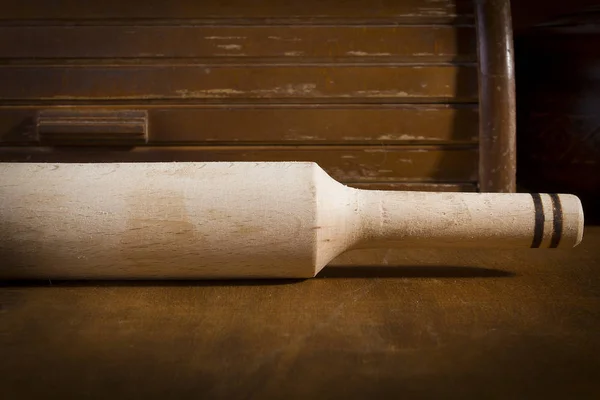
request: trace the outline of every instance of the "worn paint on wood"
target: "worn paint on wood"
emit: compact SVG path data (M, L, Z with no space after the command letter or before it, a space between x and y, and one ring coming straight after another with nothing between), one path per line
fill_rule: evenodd
M472 4L470 0L381 0L367 4L361 0L346 0L342 2L325 2L321 0L287 1L267 0L257 3L244 0L230 0L225 3L218 1L179 0L167 2L161 0L131 1L110 0L96 1L62 0L58 2L50 3L44 0L24 0L7 4L0 15L0 19L67 20L76 19L93 20L110 19L118 21L125 19L213 19L217 20L225 18L236 19L241 23L250 18L264 18L276 22L280 19L291 20L298 18L324 19L329 18L344 18L398 20L430 20L451 22L460 16L472 16Z
M512 29L510 21L510 0L475 0L479 60L480 152L481 156L480 169L480 190L492 192L516 192L516 111Z
M85 66L62 65L0 66L0 73L5 82L0 94L2 100L50 100L64 103L69 101L86 100L202 100L206 101L275 100L314 101L318 99L357 102L438 102L443 101L472 102L477 100L477 68L462 66L299 66L214 65L209 63L196 65L124 65L112 66L90 65Z
M367 181L401 184L405 181L467 185L477 181L478 112L475 108L478 100L473 3L469 0L431 0L379 1L368 4L358 0L331 3L315 0L288 2L268 0L257 5L240 0L223 2L185 0L140 2L63 0L52 4L39 0L26 0L6 6L0 18L0 72L6 83L0 89L0 159L39 160L198 160L267 159L323 161L336 176L360 183L366 177ZM148 112L148 144L171 147L123 149L39 148L36 114L57 108L73 109L140 110ZM82 134L80 144L96 146L103 144ZM5 146L34 146L29 149ZM457 188L440 185L440 190Z
M203 106L183 105L172 106L140 104L135 105L106 107L102 108L85 106L71 108L59 107L50 108L29 106L15 107L0 107L0 143L11 144L36 144L37 140L34 121L38 112L49 112L53 110L70 110L87 113L102 110L114 110L145 109L148 113L149 123L148 144L211 144L244 143L265 144L288 143L309 144L377 143L384 144L415 143L437 144L442 143L476 143L478 139L478 111L475 105L388 105L207 105ZM86 145L103 144L86 139Z
M293 58L293 62L305 62L313 58L361 60L365 58L392 61L397 58L419 62L426 60L431 62L476 61L475 35L473 28L449 26L277 26L174 26L0 26L0 58L143 58L186 58L237 57L242 59L266 57Z

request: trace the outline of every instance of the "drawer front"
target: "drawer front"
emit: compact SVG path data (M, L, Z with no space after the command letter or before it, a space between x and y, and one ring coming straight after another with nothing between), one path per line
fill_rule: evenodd
M156 0L141 2L94 1L86 2L63 0L60 7L40 0L26 0L9 5L0 18L0 75L6 79L0 90L0 161L258 161L315 161L338 180L352 185L407 190L474 190L478 182L479 127L476 41L471 0L420 0L386 1L370 4L355 0L334 3L311 0L300 2L265 1L259 5L239 0L226 2L179 0L166 3Z

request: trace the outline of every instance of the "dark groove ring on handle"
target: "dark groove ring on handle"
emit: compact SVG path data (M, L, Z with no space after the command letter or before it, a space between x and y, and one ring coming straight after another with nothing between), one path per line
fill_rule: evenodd
M545 217L544 213L540 194L532 193L531 195L533 200L535 212L535 222L533 240L530 248L539 248L542 242L545 222Z
M551 237L550 248L557 248L560 242L562 234L563 226L563 218L562 205L559 196L556 194L549 194L552 201L553 213L553 232Z

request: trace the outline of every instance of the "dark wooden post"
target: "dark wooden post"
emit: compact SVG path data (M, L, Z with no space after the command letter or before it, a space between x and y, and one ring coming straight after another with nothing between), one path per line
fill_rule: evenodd
M515 87L513 55L513 43L510 6L510 0L474 0L477 35L479 70L480 155L479 172L480 192L514 192L516 188L516 132Z

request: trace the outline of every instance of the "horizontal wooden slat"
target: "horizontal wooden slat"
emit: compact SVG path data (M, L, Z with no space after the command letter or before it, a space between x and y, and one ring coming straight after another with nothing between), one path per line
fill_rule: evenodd
M208 146L204 147L139 147L128 150L61 149L42 147L0 147L0 161L63 162L115 162L164 161L169 162L206 161L312 161L317 163L336 179L345 182L362 182L427 181L439 183L444 182L477 181L478 160L476 148L455 148L435 146L425 146L418 148L406 146L278 146Z
M4 82L0 90L0 100L26 100L47 99L59 101L79 100L168 99L203 100L304 100L327 99L354 102L444 102L448 101L471 102L477 100L477 68L462 66L401 66L397 67L375 66L347 67L319 66L227 66L204 64L206 65L84 66L20 66L8 65L0 66L0 74Z
M478 142L478 111L476 106L466 105L325 105L277 105L233 106L229 105L175 106L171 107L138 104L125 107L111 107L107 110L147 110L149 117L148 142L152 144L188 144L244 142L251 143L362 143L372 142L383 143L439 143ZM34 119L40 110L71 110L65 107L39 108L30 107L0 107L0 143L27 144L37 143ZM98 108L81 106L71 109L83 112L93 112Z
M440 192L477 192L477 184L472 182L448 183L434 183L412 182L376 182L360 183L346 182L346 185L360 189L375 190L413 191Z
M357 59L365 57L374 57L386 59L393 57L405 57L434 60L475 60L475 29L449 26L399 26L377 27L345 26L257 26L253 27L239 26L56 26L0 27L0 58L145 58L184 57L193 58L216 57L285 57L299 60L312 57L325 57L329 58L346 57Z
M252 1L244 0L207 1L191 0L173 0L169 1L159 0L59 0L55 1L41 0L20 0L6 3L3 7L0 19L85 19L164 18L182 19L243 17L244 18L304 18L308 17L379 18L392 16L396 18L427 18L450 19L462 14L472 14L472 7L469 0L378 0L367 2L360 0L330 1L316 0L289 1L273 0Z

